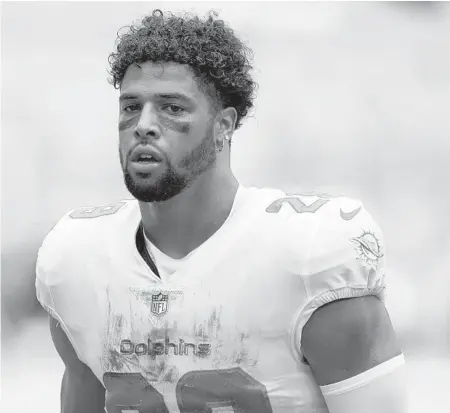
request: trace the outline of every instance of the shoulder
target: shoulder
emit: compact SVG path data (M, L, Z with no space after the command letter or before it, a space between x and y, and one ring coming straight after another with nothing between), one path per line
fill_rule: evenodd
M361 200L344 196L334 196L322 193L311 192L303 194L289 193L283 193L271 202L266 211L272 214L281 214L293 222L297 222L328 223L332 224L340 219L349 222L353 220L365 210Z
M63 262L67 267L72 259L80 260L80 256L85 252L89 251L94 247L97 249L102 245L107 231L114 231L114 229L123 225L138 215L138 208L137 201L131 200L124 200L106 205L90 207L83 207L71 210L62 216L46 236L43 241L39 249L36 268L38 277L45 281L50 273L61 272Z
M319 222L324 223L329 222L330 224L340 219L349 222L358 217L358 221L363 216L367 217L367 213L361 200L344 196L335 196L319 192L297 193L288 193L280 190L269 188L248 188L249 192L254 194L262 203L267 214L281 217L292 222L312 223L316 224Z
M93 308L97 305L97 294L106 285L109 275L108 271L101 271L104 267L103 262L108 263L112 255L123 249L121 244L125 238L131 241L132 237L128 236L132 230L131 220L136 221L136 229L140 218L139 209L136 201L121 201L121 202L98 207L86 207L70 211L63 216L45 238L38 252L36 264L36 274L35 285L37 299L46 311L61 323L76 329L85 329L88 322L93 322L96 312Z
M122 200L105 205L93 206L86 206L73 209L62 216L49 234L55 233L59 233L62 231L85 231L94 230L107 226L115 225L127 218L131 212L136 210L138 206L137 200Z
M368 231L375 232L381 236L381 231L374 219L359 199L343 196L334 196L320 192L298 193L288 193L280 190L269 188L247 188L248 198L252 200L255 208L265 217L265 224L273 224L273 228L286 243L304 246L310 246L313 239L322 239L332 244L338 241L348 240L348 236L358 236L363 233L362 228Z
M60 218L44 239L41 249L45 250L48 245L52 247L66 247L68 242L72 245L80 240L85 243L86 237L90 234L98 234L98 231L116 225L130 217L130 213L134 212L138 208L137 201L131 200L122 200L117 202L105 205L80 207L69 211Z
M269 207L273 210L286 208L285 218L281 226L283 245L287 259L297 269L301 267L304 274L317 273L323 270L357 258L369 266L378 267L385 254L385 246L382 231L361 200L344 196L334 197L321 194L319 195L289 195Z

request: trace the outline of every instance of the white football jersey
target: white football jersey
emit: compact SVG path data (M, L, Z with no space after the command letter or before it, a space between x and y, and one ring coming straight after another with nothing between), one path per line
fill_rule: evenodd
M366 295L384 296L385 249L380 229L359 201L343 197L335 198L311 195L289 195L277 190L240 187L230 216L217 232L185 259L169 277L160 278L146 251L137 201L126 201L106 206L75 210L63 217L46 238L38 254L36 287L38 300L50 314L59 320L81 361L87 364L106 388L106 412L111 413L192 413L196 412L223 413L323 413L328 412L323 397L300 350L302 329L315 309L333 300Z

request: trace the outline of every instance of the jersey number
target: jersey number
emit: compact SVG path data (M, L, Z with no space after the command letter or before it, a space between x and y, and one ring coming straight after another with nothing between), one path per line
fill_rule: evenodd
M266 212L271 213L278 213L284 203L288 204L294 209L296 213L304 213L308 212L310 213L314 213L320 208L324 205L330 201L329 197L321 197L315 201L310 205L304 204L302 200L296 195L292 195L281 198L275 201L267 207Z
M219 412L260 413L273 413L265 386L251 377L240 368L232 368L220 370L206 370L192 371L185 374L180 378L176 386L176 396L178 407L181 413L193 413L197 412L214 413ZM104 383L107 391L106 402L106 412L111 413L169 413L163 397L155 388L150 385L140 373L104 373Z
M75 210L70 215L71 218L75 219L96 218L102 216L115 214L117 212L125 205L125 202L120 202L118 203L95 207L86 207Z

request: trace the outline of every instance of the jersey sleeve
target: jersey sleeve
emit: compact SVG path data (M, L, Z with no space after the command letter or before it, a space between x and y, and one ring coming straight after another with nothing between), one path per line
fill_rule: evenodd
M37 299L41 305L51 316L57 320L64 331L75 350L80 360L83 360L79 351L72 333L66 325L76 318L73 314L84 311L77 301L76 287L67 273L67 265L71 265L70 261L72 254L67 248L66 241L71 235L67 230L67 225L70 219L68 214L61 218L45 238L38 252L36 264L36 276L35 283Z
M291 265L301 278L302 294L304 298L299 309L294 318L293 331L294 348L299 352L302 329L315 310L322 306L335 300L372 295L384 301L386 261L386 250L383 235L380 228L360 201L347 198L337 198L331 200L309 220L309 224L305 225L305 221L300 221L299 217L292 217L291 228L297 235L299 249L295 257L291 260ZM290 256L294 254L291 247Z
M99 246L95 242L95 236L102 231L99 222L102 222L102 217L113 216L127 204L125 200L120 202L94 207L81 207L70 211L63 216L46 236L38 252L36 267L36 290L37 298L41 305L55 318L72 318L73 308L69 308L69 303L73 303L76 297L80 300L88 294L85 282L84 268L87 264L83 258L86 251L92 251L92 247Z
M46 236L38 252L36 264L36 278L35 282L37 299L43 308L56 319L60 318L57 312L55 303L52 292L52 285L58 285L58 268L62 258L63 250L61 247L62 235L61 227L63 227L66 216L63 216Z

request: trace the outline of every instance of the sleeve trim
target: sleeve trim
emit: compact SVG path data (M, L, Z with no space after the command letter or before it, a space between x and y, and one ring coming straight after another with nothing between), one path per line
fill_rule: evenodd
M342 381L323 386L320 386L321 391L324 396L329 396L342 394L356 389L363 386L376 379L392 373L396 369L405 363L405 359L403 354L401 354L357 375Z

